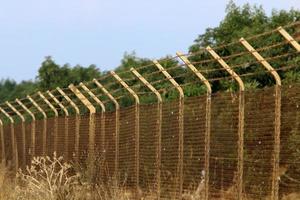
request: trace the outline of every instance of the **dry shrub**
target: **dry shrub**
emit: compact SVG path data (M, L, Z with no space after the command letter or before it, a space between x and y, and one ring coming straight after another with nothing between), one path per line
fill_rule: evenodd
M63 157L57 157L56 152L51 159L49 156L44 157L37 157L33 158L30 168L28 165L24 171L20 170L17 174L18 186L18 190L19 196L24 197L24 199L46 200L59 199L70 199L70 198L75 187L78 185L79 175L72 173L72 167L69 163L63 162Z
M90 182L85 177L84 172L75 173L73 166L66 162L64 162L62 157L58 157L54 152L53 157L34 157L31 163L31 167L27 166L25 170L19 170L15 178L13 175L8 181L8 170L2 166L0 169L0 200L76 200L129 200L134 198L133 193L125 190L122 184L118 183L116 178L109 179L106 184L102 183L98 183L98 184Z

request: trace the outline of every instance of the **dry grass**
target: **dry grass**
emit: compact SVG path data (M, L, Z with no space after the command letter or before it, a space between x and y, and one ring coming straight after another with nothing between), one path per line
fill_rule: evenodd
M48 157L37 157L32 160L31 166L22 171L20 169L16 176L2 164L0 166L0 200L130 200L135 199L133 193L125 189L125 185L117 183L116 179L109 179L106 184L97 184L87 181L88 180L85 176L85 172L75 172L74 168L68 163L63 161L63 157L57 157L55 153L52 158ZM188 192L186 191L183 195L183 200L199 200L203 199L204 185L204 181L203 179L195 191ZM236 192L233 185L233 187L224 192L224 199L235 199ZM283 197L282 200L300 200L300 193L293 193ZM156 200L155 195L144 196L141 192L139 199L144 200ZM246 199L250 200L249 198L243 197Z
M24 170L19 170L16 176L12 175L2 164L0 167L0 200L128 200L133 199L133 195L118 185L116 181L110 180L108 184L95 184L83 181L87 179L82 177L80 173L75 173L73 168L69 163L63 162L63 157L57 157L55 153L52 158L48 157L37 157L33 159L30 167L28 167Z

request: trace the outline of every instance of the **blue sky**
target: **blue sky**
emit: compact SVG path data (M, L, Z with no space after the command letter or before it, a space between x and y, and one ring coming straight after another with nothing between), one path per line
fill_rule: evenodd
M24 1L16 0L0 0L0 78L10 78L18 81L34 79L38 69L45 56L51 55L58 64L70 63L72 65L80 64L86 66L94 63L102 70L113 69L118 66L125 51L129 52L135 51L139 57L157 58L169 54L173 54L179 50L186 52L188 47L192 44L194 39L208 27L217 26L224 16L227 0L212 0L208 1L194 0L125 0L28 0ZM299 0L235 0L239 6L247 2L254 4L261 4L269 15L272 9L281 9L300 8Z

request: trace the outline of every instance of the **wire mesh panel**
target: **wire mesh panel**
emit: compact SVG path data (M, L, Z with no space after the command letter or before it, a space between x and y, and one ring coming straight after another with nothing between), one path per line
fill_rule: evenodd
M198 192L203 192L204 186L204 157L205 151L204 147L205 143L205 133L206 111L206 96L201 96L199 97L190 97L185 99L184 125L184 193L196 192L198 188ZM200 194L196 194L198 198Z
M89 119L89 114L84 114L86 115L79 116L81 117L80 121L79 142L79 163L84 166L87 164L88 153L89 139L89 123L90 117ZM75 138L75 135L74 136Z
M212 96L212 118L211 131L210 166L210 185L209 192L210 198L215 198L230 199L235 196L235 191L237 174L237 156L238 146L237 148L238 140L238 93L217 93ZM229 191L234 190L234 193ZM225 195L225 189L227 191Z
M158 142L158 133L159 129L157 120L159 120L158 111L158 104L150 104L148 105L141 105L140 110L142 111L140 114L140 186L144 194L148 195L151 194L156 194L157 186L157 175L158 171L157 166L157 160L158 148L157 150Z
M47 141L46 144L46 155L52 156L54 152L54 138L55 132L54 134L55 128L55 118L48 118L47 121L47 126L46 141Z
M3 129L4 133L4 137L5 151L6 159L5 159L7 163L11 163L13 159L12 143L11 136L11 128L9 124L5 125L4 125Z
M64 156L65 159L68 159L68 155L64 155L64 151L67 146L65 146L65 118L63 117L58 117L57 122L57 127L58 125L57 130L58 130L57 137L57 152L56 152L58 156ZM67 139L69 140L69 138ZM67 142L69 143L69 141Z
M32 123L26 123L25 126L25 141L26 157L26 165L30 165L31 161L32 151Z
M42 156L43 154L43 136L44 124L44 120L36 120L36 133L35 138L36 136L35 145L35 156Z
M245 160L244 169L244 189L247 197L255 199L264 199L271 194L272 169L272 156L274 149L274 120L275 116L274 111L275 111L274 88L268 88L264 90L254 91L247 92L245 98L246 102L245 111L245 137L244 156Z
M135 155L135 132L134 134L135 126L135 108L136 107L132 106L120 110L120 121L119 152L119 164L120 182L123 183L130 188L134 188L136 185L136 173L135 168L136 170Z
M16 140L16 144L19 162L19 167L23 168L24 167L26 163L25 164L25 160L23 160L23 153L26 153L24 152L23 151L23 137L22 139L23 130L22 123L18 123L14 125L15 134Z
M103 151L102 149L102 145L101 145L103 141L102 142L101 135L101 128L102 130L101 123L101 113L97 113L95 116L95 151L97 152L98 156L102 156Z
M169 102L163 103L162 118L162 157L161 164L162 162L161 179L161 199L167 199L174 198L178 197L179 185L179 173L178 169L179 161L179 103L180 102L176 101Z
M95 173L97 177L97 179L100 179L100 181L104 181L106 179L107 175L105 172L106 172L105 159L104 142L105 139L103 129L105 125L105 124L102 123L103 117L101 113L96 113L95 118L95 163L96 171Z
M281 143L280 166L280 174L279 172L280 180L280 186L279 193L280 197L285 196L291 193L299 192L300 188L300 168L299 170L300 162L300 85L291 85L283 88L282 99L282 110Z
M116 121L115 112L106 112L105 115L105 149L104 147L105 155L104 153L105 161L105 166L104 164L105 170L105 176L106 174L107 178L110 178L115 175L115 171L116 145Z
M63 131L64 139L64 151L67 156L67 159L71 161L74 161L74 158L78 155L75 155L75 146L76 128L76 116L69 116L71 117L63 118L64 122L64 133ZM67 128L66 126L67 124Z

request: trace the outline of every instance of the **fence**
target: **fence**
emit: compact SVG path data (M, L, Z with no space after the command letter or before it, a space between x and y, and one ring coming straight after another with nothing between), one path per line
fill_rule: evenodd
M129 189L136 192L136 199L143 195L150 199L182 199L192 195L196 199L268 199L276 200L291 193L300 191L300 181L299 170L300 158L299 149L300 135L299 84L282 85L282 71L297 70L298 63L278 67L278 63L289 63L290 60L297 61L300 48L299 41L298 22L275 30L219 47L202 49L198 52L187 54L177 53L177 56L156 61L148 65L138 67L119 73L111 72L99 79L62 89L58 88L44 93L39 92L23 99L1 105L0 110L2 114L0 122L1 142L1 160L17 169L30 164L30 159L34 156L50 155L56 152L67 160L92 167L91 171L103 180L113 177ZM249 89L248 78L254 75L262 79L269 76L263 72L268 72L275 81L275 85L261 89ZM233 84L228 92L214 92L214 87L227 83ZM255 49L250 43L261 38L267 46ZM270 44L265 39L274 35L278 36L278 42ZM219 53L226 49L232 51L231 55L220 57ZM244 71L252 67L260 68L260 71ZM98 163L102 163L101 168L96 168ZM202 90L194 95L189 93ZM292 30L291 35L285 30ZM169 67L174 60L179 60ZM242 47L247 51L240 52ZM200 68L211 65L211 68ZM246 60L240 61L241 56Z

